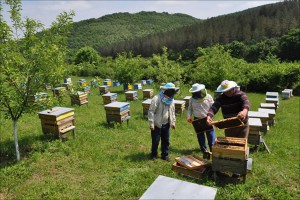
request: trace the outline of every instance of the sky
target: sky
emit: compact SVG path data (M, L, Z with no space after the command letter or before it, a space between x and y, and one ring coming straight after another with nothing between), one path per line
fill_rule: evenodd
M205 19L244 10L262 5L279 2L281 0L237 0L233 1L221 0L217 1L213 0L208 1L200 0L195 1L191 0L169 0L165 1L157 0L132 0L134 1L126 0L121 1L113 0L108 1L102 0L87 0L83 1L77 0L72 0L62 1L56 0L52 1L40 0L22 0L22 17L26 17L38 20L48 28L56 18L56 16L64 11L68 12L71 10L75 11L75 17L73 18L74 22L92 18L98 18L105 15L115 13L122 12L137 13L141 11L169 12L169 14L180 13L186 14L199 19ZM4 10L3 15L5 20L8 21L9 15L7 11L8 7L4 4Z

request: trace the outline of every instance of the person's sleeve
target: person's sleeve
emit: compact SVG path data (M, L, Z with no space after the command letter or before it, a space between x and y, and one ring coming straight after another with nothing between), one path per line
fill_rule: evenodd
M187 114L187 118L190 118L192 115L193 110L192 109L192 99L190 99L189 102L188 110Z
M218 111L220 107L221 106L220 101L216 100L211 106L209 110L208 111L207 116L210 116L212 118Z
M244 92L241 94L241 98L243 103L243 109L247 109L249 112L250 108L250 103L246 94Z
M175 109L175 105L173 101L170 107L170 112L171 110L170 116L171 114L173 121L172 119L172 124L170 125L175 125L176 119Z
M157 98L155 97L153 97L151 101L151 102L148 112L148 117L149 125L153 125L154 127L154 114L157 107Z

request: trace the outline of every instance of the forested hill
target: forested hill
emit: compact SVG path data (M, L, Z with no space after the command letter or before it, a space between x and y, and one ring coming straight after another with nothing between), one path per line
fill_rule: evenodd
M97 19L90 19L78 22L75 22L73 26L74 28L69 39L69 45L72 53L85 46L90 46L95 49L99 50L109 45L114 45L124 41L133 40L137 38L142 38L152 34L166 32L174 30L182 27L201 22L201 20L195 18L188 15L182 14L174 14L151 12L140 12L135 14L125 13L117 13L109 15L106 15Z

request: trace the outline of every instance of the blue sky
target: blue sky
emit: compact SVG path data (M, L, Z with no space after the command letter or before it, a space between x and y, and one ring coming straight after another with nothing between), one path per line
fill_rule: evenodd
M231 13L262 5L278 2L280 0L256 1L252 0L250 1L244 0L226 1L228 0L218 1L211 0L209 1L197 0L199 1L185 0L181 0L173 1L169 0L165 1L155 0L150 1L148 0L144 1L137 0L133 1L125 0L121 1L113 0L108 1L100 0L88 0L84 1L76 0L59 1L59 0L54 1L36 0L22 0L22 16L32 18L41 22L47 27L53 22L58 14L64 11L75 10L74 22L92 18L98 18L105 15L114 13L123 12L136 13L142 11L146 11L167 12L171 14L176 13L180 13L187 14L196 18L203 19ZM6 21L9 17L8 12L3 12ZM8 7L4 6L4 11L6 11Z

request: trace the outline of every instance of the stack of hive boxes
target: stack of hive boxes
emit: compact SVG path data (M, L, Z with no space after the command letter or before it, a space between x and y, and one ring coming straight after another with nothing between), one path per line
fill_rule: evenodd
M148 84L147 83L146 80L141 80L141 84L144 85Z
M64 87L68 90L69 90L73 87L72 86L71 78L65 78L64 80L63 87Z
M112 84L111 83L111 79L105 79L103 83L103 85L106 85L110 87Z
M216 141L212 148L212 170L215 172L229 172L233 174L246 175L247 171L248 148L247 144L247 140L246 138L224 137L217 137Z
M114 87L120 86L120 82L116 81L114 81L113 84Z
M66 89L65 87L55 87L57 88L53 88L53 96L58 96L62 94Z
M153 89L146 89L144 90L143 91L143 99L152 98L154 94L153 91Z
M265 112L251 111L248 112L248 117L251 118L259 118L261 120L262 126L260 130L260 131L265 133L269 130L269 126L268 122L269 120L269 114Z
M131 84L123 84L123 88L125 91L128 90L132 90L132 88L133 88Z
M86 79L78 79L80 80L76 83L79 85L83 87L87 86L87 84Z
M134 86L134 90L138 90L142 89L142 84L140 83L135 83Z
M117 93L108 93L103 95L102 96L104 105L114 102L118 101L117 100Z
M153 80L151 79L147 79L149 80L146 80L147 85L151 85L153 82Z
M38 113L41 120L42 129L43 133L51 133L60 138L67 132L73 130L74 137L75 135L75 130L74 113L74 109L70 108L60 107L55 107L50 110L45 110Z
M288 99L293 96L292 92L294 91L291 89L284 89L282 92L282 99Z
M148 99L142 102L143 110L143 116L146 117L148 116L148 111L151 104L151 99Z
M175 160L176 161L172 166L172 170L184 175L189 176L193 178L201 179L210 165L207 161L197 156L193 155L184 155L186 156L176 157Z
M129 119L130 117L130 112L129 107L130 109L130 104L125 102L114 102L106 105L104 105L106 112L106 119L108 123L112 121L120 124L124 121Z
M34 95L29 97L29 102L34 102L43 101L47 99L48 98L48 94L44 92L39 92L41 93L37 93Z
M87 93L81 92L79 91L75 94L70 95L71 99L71 105L75 105L74 104L81 106L79 105L87 104L88 102L88 97Z
M183 113L185 109L185 101L181 100L174 100L175 108L175 112L178 114L183 114Z
M248 123L249 121L249 128L248 143L254 145L258 146L260 143L260 139L261 135L260 134L260 130L262 126L262 124L260 118L249 118Z
M276 112L274 109L270 109L260 108L259 107L258 112L263 112L268 113L269 116L268 123L270 126L274 126L275 122L275 118Z
M111 92L110 91L110 87L106 85L103 85L99 87L100 96L102 94L104 94Z
M275 108L277 109L279 105L279 100L278 96L279 96L278 92L266 92L266 103L273 103L275 104Z
M125 92L126 101L127 100L138 100L137 91L129 91Z
M186 96L184 99L185 103L185 107L188 108L189 107L189 103L191 96Z

